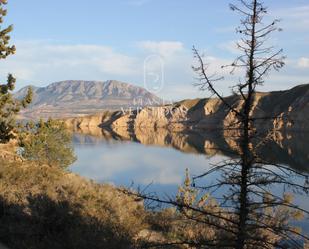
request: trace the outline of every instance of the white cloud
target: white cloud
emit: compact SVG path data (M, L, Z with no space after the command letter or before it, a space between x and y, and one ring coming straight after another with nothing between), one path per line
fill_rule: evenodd
M183 43L182 43L178 41L162 41L158 42L152 41L143 41L138 43L138 47L143 49L143 50L147 52L156 53L163 57L168 57L172 56L177 53L185 51L184 50L184 48Z
M138 58L117 52L111 47L100 45L63 45L56 44L46 41L24 41L16 43L17 49L16 55L10 57L3 62L0 70L1 76L5 75L9 72L13 73L19 81L23 82L39 84L40 83L48 83L59 80L72 79L98 79L105 80L111 78L134 76L139 74L140 63Z
M80 147L76 146L76 151L79 155L77 162L71 168L72 171L78 173L83 176L93 179L100 182L107 181L115 182L120 178L130 183L132 181L138 185L143 184L147 185L151 183L166 185L181 185L186 168L190 168L191 174L197 174L210 167L210 163L205 165L205 155L188 154L180 152L171 148L165 148L153 145L149 146L145 146L137 143L130 144L126 143L115 143L107 144L103 141L96 146L83 146L80 153ZM218 155L210 159L211 163L215 163L222 160L222 156ZM179 159L175 164L175 158ZM119 156L121 150L121 158ZM104 151L109 153L102 153Z
M102 80L115 79L133 83L137 85L144 86L144 63L146 58L155 53L162 57L165 77L163 90L157 94L169 98L180 98L175 95L175 90L165 86L172 82L177 82L178 88L182 86L189 85L193 81L193 76L191 68L192 60L191 51L187 51L181 42L173 41L163 41L159 42L149 41L144 41L137 43L134 56L125 53L121 53L109 46L85 44L84 45L74 44L76 45L56 43L54 41L44 40L42 41L22 41L16 42L17 50L16 55L10 57L2 62L0 69L0 75L3 79L9 72L14 74L18 81L17 87L20 88L29 84L40 86L58 81L71 79L92 80ZM181 97L186 97L182 94Z
M219 48L223 50L228 51L229 53L238 55L240 54L240 50L237 47L237 41L233 40L232 40L230 41L229 41L222 43L219 44L218 47Z
M280 18L282 21L282 25L284 29L290 31L288 32L295 31L309 31L309 5L304 5L302 6L294 7L278 9L272 12L271 15L276 18Z
M0 75L3 81L9 72L14 74L18 80L17 88L30 84L40 86L49 84L57 81L75 79L86 80L103 80L114 79L132 83L136 85L144 86L144 64L145 60L149 55L156 54L162 57L164 65L164 80L162 90L156 94L167 99L179 100L186 98L192 98L208 96L209 92L201 92L192 84L197 82L191 67L195 63L190 49L186 48L180 41L144 41L138 42L134 52L134 56L126 53L119 52L110 46L100 45L77 45L60 44L52 41L21 41L16 43L17 47L17 54L1 62ZM309 78L308 70L301 70L308 67L308 56L304 55L305 56L297 60L293 60L279 74L285 77L279 79L277 76L272 74L269 79L273 82L277 82L281 86L288 86L296 83L307 83ZM234 76L230 76L228 67L222 71L221 66L230 64L232 60L223 57L219 58L207 53L204 61L209 64L209 74L215 73L219 76L224 76L225 80L216 85L225 96L231 93L229 86L237 84L239 78L243 73L236 72ZM272 87L265 87L265 92Z
M303 57L299 59L297 65L299 66L297 67L304 68L309 68L309 58Z

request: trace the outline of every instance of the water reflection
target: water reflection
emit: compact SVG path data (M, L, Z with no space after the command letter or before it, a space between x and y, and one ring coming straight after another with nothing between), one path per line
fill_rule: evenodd
M190 167L194 173L198 173L213 164L222 160L223 156L219 155L214 156L205 160L205 155L194 153L183 153L172 148L167 148L159 146L145 146L141 144L128 141L107 140L102 137L96 137L88 135L74 134L75 150L78 156L77 162L72 166L72 170L88 178L93 179L99 182L104 182L108 181L118 185L123 185L127 186L134 182L137 184L147 185L152 182L155 185L162 185L161 190L166 191L166 186L173 186L175 190L182 182L184 174L186 168Z
M176 149L182 152L212 156L222 156L234 158L239 156L239 146L236 141L237 137L218 131L198 131L176 132L165 129L142 129L130 130L122 128L114 129L102 129L98 127L83 127L83 129L75 130L74 141L75 144L98 144L104 142L114 143L115 141L119 141L123 142L130 141L146 145L151 145ZM261 145L258 141L253 145L258 156L268 162L287 165L295 169L302 171L309 171L309 133L305 132L283 133L279 131L275 133Z

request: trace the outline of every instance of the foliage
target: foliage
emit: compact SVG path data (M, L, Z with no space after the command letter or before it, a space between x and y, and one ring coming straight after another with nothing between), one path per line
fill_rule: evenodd
M26 124L25 128L20 135L19 143L21 147L21 153L22 157L28 160L37 162L39 164L45 164L51 166L55 166L65 168L72 164L76 160L72 146L72 137L71 133L67 130L64 123L60 121L50 119L44 123L43 119L36 124L29 122L31 123Z
M215 199L211 197L209 193L202 193L192 186L192 184L188 169L187 168L185 180L182 186L179 187L177 198L178 206L178 210L183 219L183 223L185 229L179 230L178 233L182 231L180 237L182 241L187 241L187 244L194 248L199 245L210 246L224 246L224 243L229 240L226 230L231 224L228 215L220 216L224 210L220 207Z
M15 87L16 79L9 73L6 84L0 84L0 143L7 143L10 139L14 138L14 130L16 126L15 117L20 111L21 107L25 108L32 100L32 90L30 87L24 99L20 100L14 100L12 93ZM13 28L12 24L6 28L0 30L0 59L6 59L10 55L14 54L16 49L14 45L12 46L9 45L10 38L9 34ZM0 24L4 23L3 22L3 18L6 16L7 12L4 8L4 6L8 1L2 0L0 3Z

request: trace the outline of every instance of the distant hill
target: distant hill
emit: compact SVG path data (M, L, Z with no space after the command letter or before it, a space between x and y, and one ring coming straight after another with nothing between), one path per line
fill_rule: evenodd
M133 113L125 113L119 112L95 115L81 118L71 118L66 120L67 125L76 128L95 126L106 127L111 127L116 133L120 128L125 131L129 129L149 128L153 129L162 128L167 128L170 130L220 130L224 130L238 127L239 123L235 115L220 99L214 98L206 98L204 99L197 99L185 100L169 105L160 106L151 108L148 107ZM283 91L265 92L257 92L254 96L252 114L255 119L256 117L255 126L261 130L296 131L309 131L309 84L297 86L291 89ZM240 111L243 105L243 101L240 96L235 95L224 98L227 103Z
M53 83L45 87L32 87L34 94L33 102L30 107L21 112L21 118L36 118L41 117L46 118L51 117L58 118L80 116L96 113L105 110L119 110L122 108L150 106L158 105L162 103L161 99L143 88L126 83L112 80L102 82L100 81L85 81L72 80L68 81L65 81ZM27 86L15 93L15 98L20 99L25 96L26 93L29 86Z

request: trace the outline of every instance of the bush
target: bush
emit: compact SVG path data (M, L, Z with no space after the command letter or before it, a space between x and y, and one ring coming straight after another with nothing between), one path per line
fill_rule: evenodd
M70 132L66 129L64 123L56 120L49 119L49 120L45 122L42 120L36 124L30 123L26 124L22 131L20 135L19 144L21 148L20 154L23 158L31 161L35 161L40 164L45 164L51 166L55 166L65 168L72 164L76 159L73 149L72 144L72 136Z

